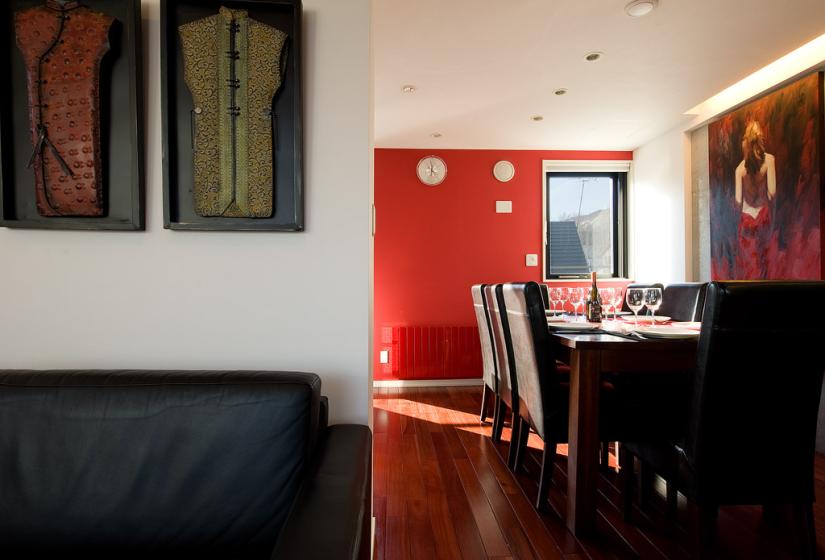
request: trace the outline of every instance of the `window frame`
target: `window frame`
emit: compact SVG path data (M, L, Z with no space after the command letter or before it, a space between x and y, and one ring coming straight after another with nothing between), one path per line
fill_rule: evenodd
M628 264L628 251L630 231L628 225L629 190L632 174L632 161L545 161L542 170L542 227L543 235L542 248L542 278L544 282L563 282L589 280L589 274L548 274L549 260L548 228L549 192L551 177L565 176L574 177L604 177L609 176L614 178L613 201L614 212L613 223L613 249L614 257L613 270L609 279L616 280L626 279L629 275Z

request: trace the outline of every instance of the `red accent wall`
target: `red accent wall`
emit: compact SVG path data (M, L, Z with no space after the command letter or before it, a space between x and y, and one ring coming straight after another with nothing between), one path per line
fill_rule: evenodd
M481 377L481 365L477 340L467 340L465 328L476 326L469 288L474 284L528 280L541 281L542 248L542 160L631 160L633 152L375 149L375 204L376 208L374 372L376 380ZM437 155L445 159L448 169L446 180L438 187L427 187L418 181L415 170L419 160L426 155ZM517 173L509 183L499 183L492 175L493 164L502 159L512 161ZM510 200L513 204L513 214L495 214L496 200ZM539 255L539 267L526 267L525 256L530 253ZM380 364L381 350L389 352L390 364Z

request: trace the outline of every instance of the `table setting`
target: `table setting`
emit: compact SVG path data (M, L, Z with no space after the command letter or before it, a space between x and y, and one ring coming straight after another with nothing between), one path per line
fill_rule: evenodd
M598 290L601 309L605 312L600 321L588 321L584 314L579 314L579 308L590 299L585 288L554 288L549 291L551 309L547 311L548 328L555 334L606 334L639 340L676 339L696 339L700 334L701 322L674 322L671 317L656 314L663 302L662 288L602 288ZM621 311L621 305L626 302L631 312ZM568 305L573 308L572 314L564 308ZM639 315L643 308L646 314ZM557 304L562 305L559 310Z

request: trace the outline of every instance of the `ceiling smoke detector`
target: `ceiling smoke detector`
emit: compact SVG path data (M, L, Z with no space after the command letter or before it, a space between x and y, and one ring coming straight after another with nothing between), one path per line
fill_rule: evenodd
M404 85L402 88L402 92L405 93L413 93L416 91L416 87L413 85Z
M584 58L586 62L594 62L600 60L604 55L604 53L599 51L594 51L586 54Z
M642 17L648 15L658 7L658 0L634 0L625 6L626 14L632 17Z

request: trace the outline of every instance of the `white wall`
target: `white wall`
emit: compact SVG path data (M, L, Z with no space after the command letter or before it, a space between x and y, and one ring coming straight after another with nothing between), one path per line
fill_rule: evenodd
M692 237L692 256L693 280L707 282L711 280L710 237L709 182L709 167L708 126L703 126L690 132L691 154L691 208L692 212L690 222Z
M656 282L669 283L686 281L686 255L690 255L690 236L686 234L686 193L686 173L690 167L688 145L681 129L674 129L635 150L633 180L630 193L631 265L631 276L639 282Z
M369 415L369 218L371 133L370 0L304 0L305 136L306 233L205 233L165 231L162 226L159 0L143 0L146 116L147 233L52 232L0 230L0 368L249 368L314 371L323 377L323 392L330 396L332 420L366 422Z

